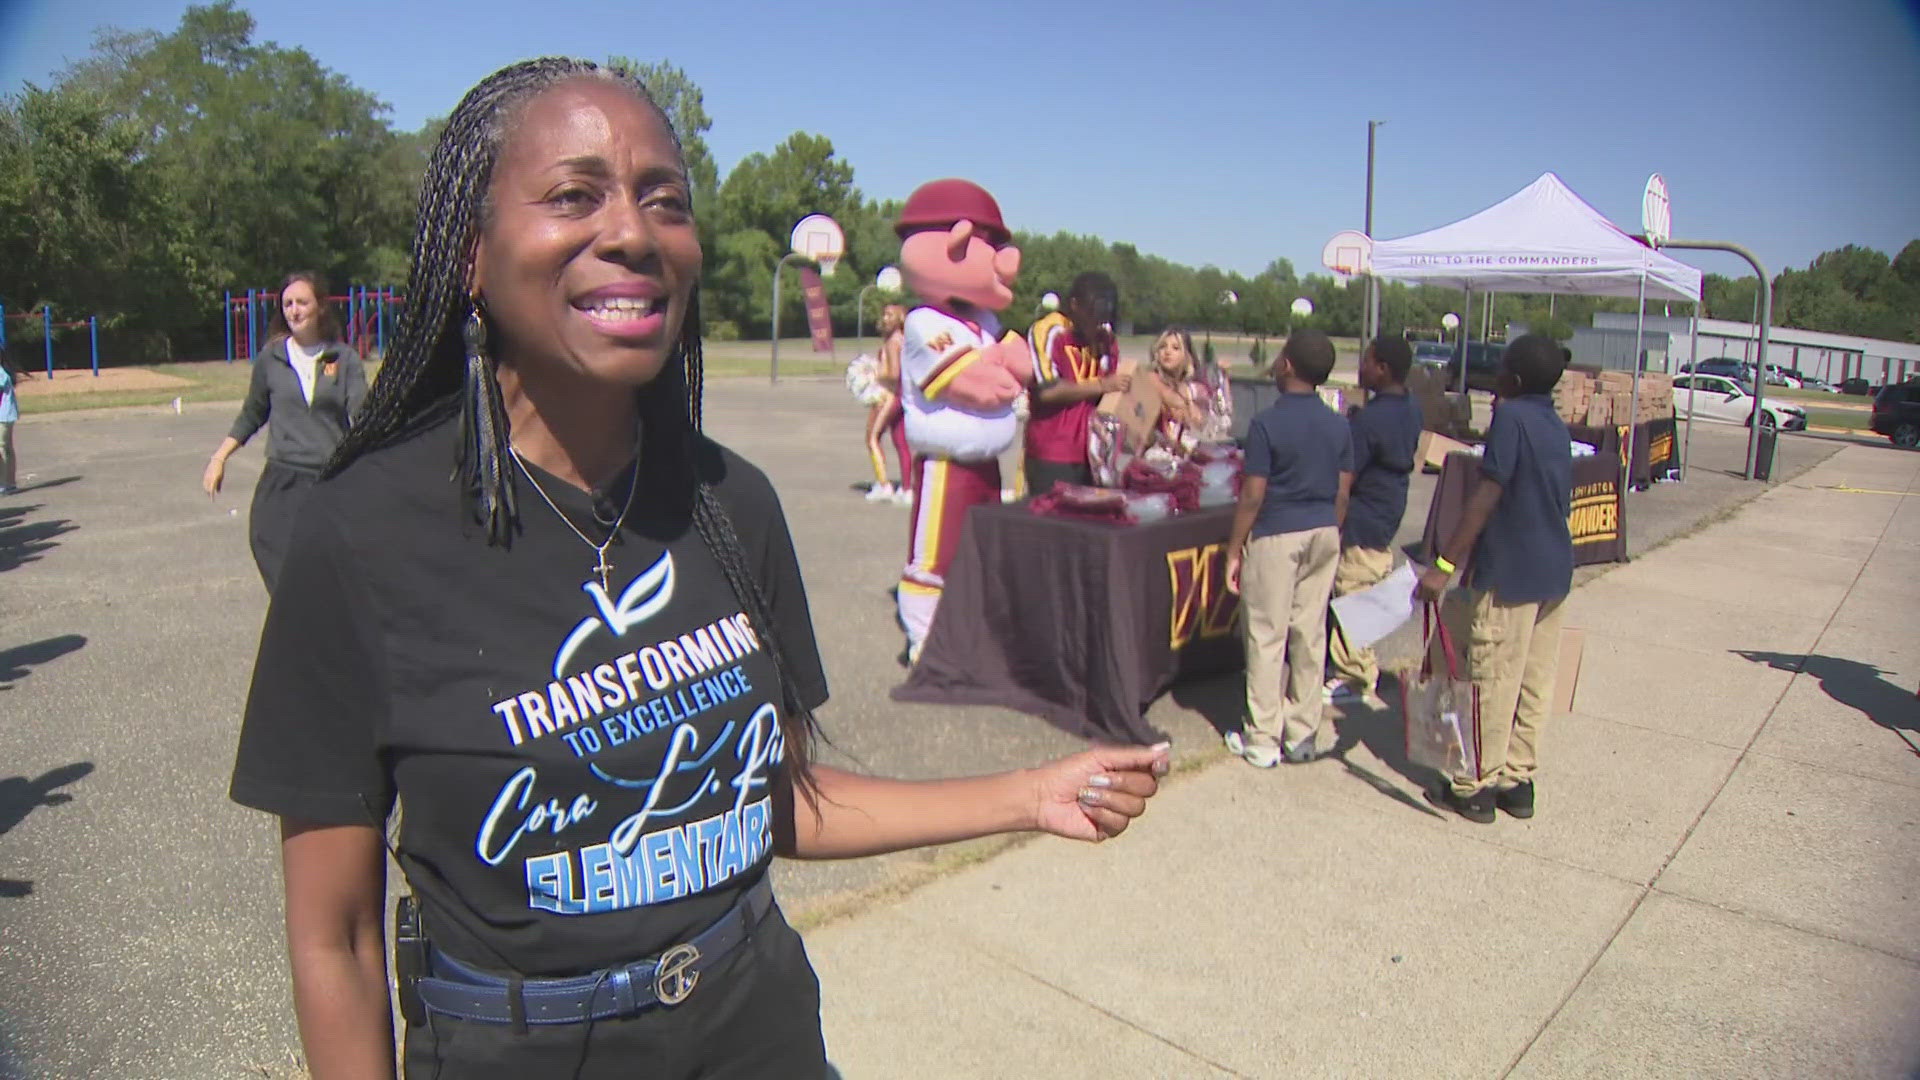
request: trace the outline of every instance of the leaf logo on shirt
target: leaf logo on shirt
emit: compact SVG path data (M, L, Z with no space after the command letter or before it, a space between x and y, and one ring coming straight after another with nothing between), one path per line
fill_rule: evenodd
M553 672L555 679L564 679L573 656L584 643L602 628L619 637L658 614L672 602L675 582L675 572L671 552L665 552L650 567L632 580L614 601L597 581L584 582L581 589L593 599L598 616L581 620L569 634L554 658Z

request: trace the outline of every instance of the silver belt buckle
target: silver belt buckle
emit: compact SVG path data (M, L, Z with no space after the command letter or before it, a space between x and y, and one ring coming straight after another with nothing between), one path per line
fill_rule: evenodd
M700 972L689 969L700 960L700 951L691 944L683 943L673 947L662 954L656 966L655 983L656 996L661 1003L670 1006L679 1004L689 996L699 980Z

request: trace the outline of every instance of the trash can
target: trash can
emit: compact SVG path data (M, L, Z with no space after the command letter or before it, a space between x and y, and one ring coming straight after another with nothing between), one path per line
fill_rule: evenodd
M1771 425L1764 425L1759 428L1757 454L1755 462L1755 479L1762 481L1770 481L1774 465L1778 436L1778 429Z

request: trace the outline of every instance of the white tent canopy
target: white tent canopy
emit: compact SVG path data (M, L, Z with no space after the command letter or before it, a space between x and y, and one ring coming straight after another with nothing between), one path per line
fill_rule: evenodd
M1637 242L1571 190L1550 171L1516 194L1470 217L1430 231L1398 239L1374 241L1371 257L1372 274L1383 279L1485 292L1549 293L1635 297L1644 286L1647 299L1698 302L1701 292L1702 272Z

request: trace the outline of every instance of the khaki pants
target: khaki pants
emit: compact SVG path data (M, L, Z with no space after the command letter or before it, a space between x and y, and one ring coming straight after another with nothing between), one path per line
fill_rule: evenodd
M1323 670L1325 665L1327 608L1339 553L1339 533L1334 526L1257 538L1248 543L1242 568L1242 617L1246 650L1247 700L1246 740L1291 750L1309 748L1321 721Z
M1481 776L1451 778L1452 791L1463 797L1490 787L1503 790L1533 780L1536 771L1542 730L1551 710L1556 678L1564 597L1542 602L1504 603L1493 592L1462 588L1449 595L1448 620L1457 641L1466 641L1465 673L1479 689Z
M1392 550L1349 546L1341 550L1333 582L1333 596L1342 596L1361 591L1384 580L1393 570ZM1379 672L1376 656L1371 646L1355 649L1348 645L1345 635L1336 624L1332 629L1328 643L1328 655L1333 674L1361 692L1370 693L1376 691Z
M17 486L17 457L14 450L14 440L13 435L14 421L0 422L0 489L9 489Z

